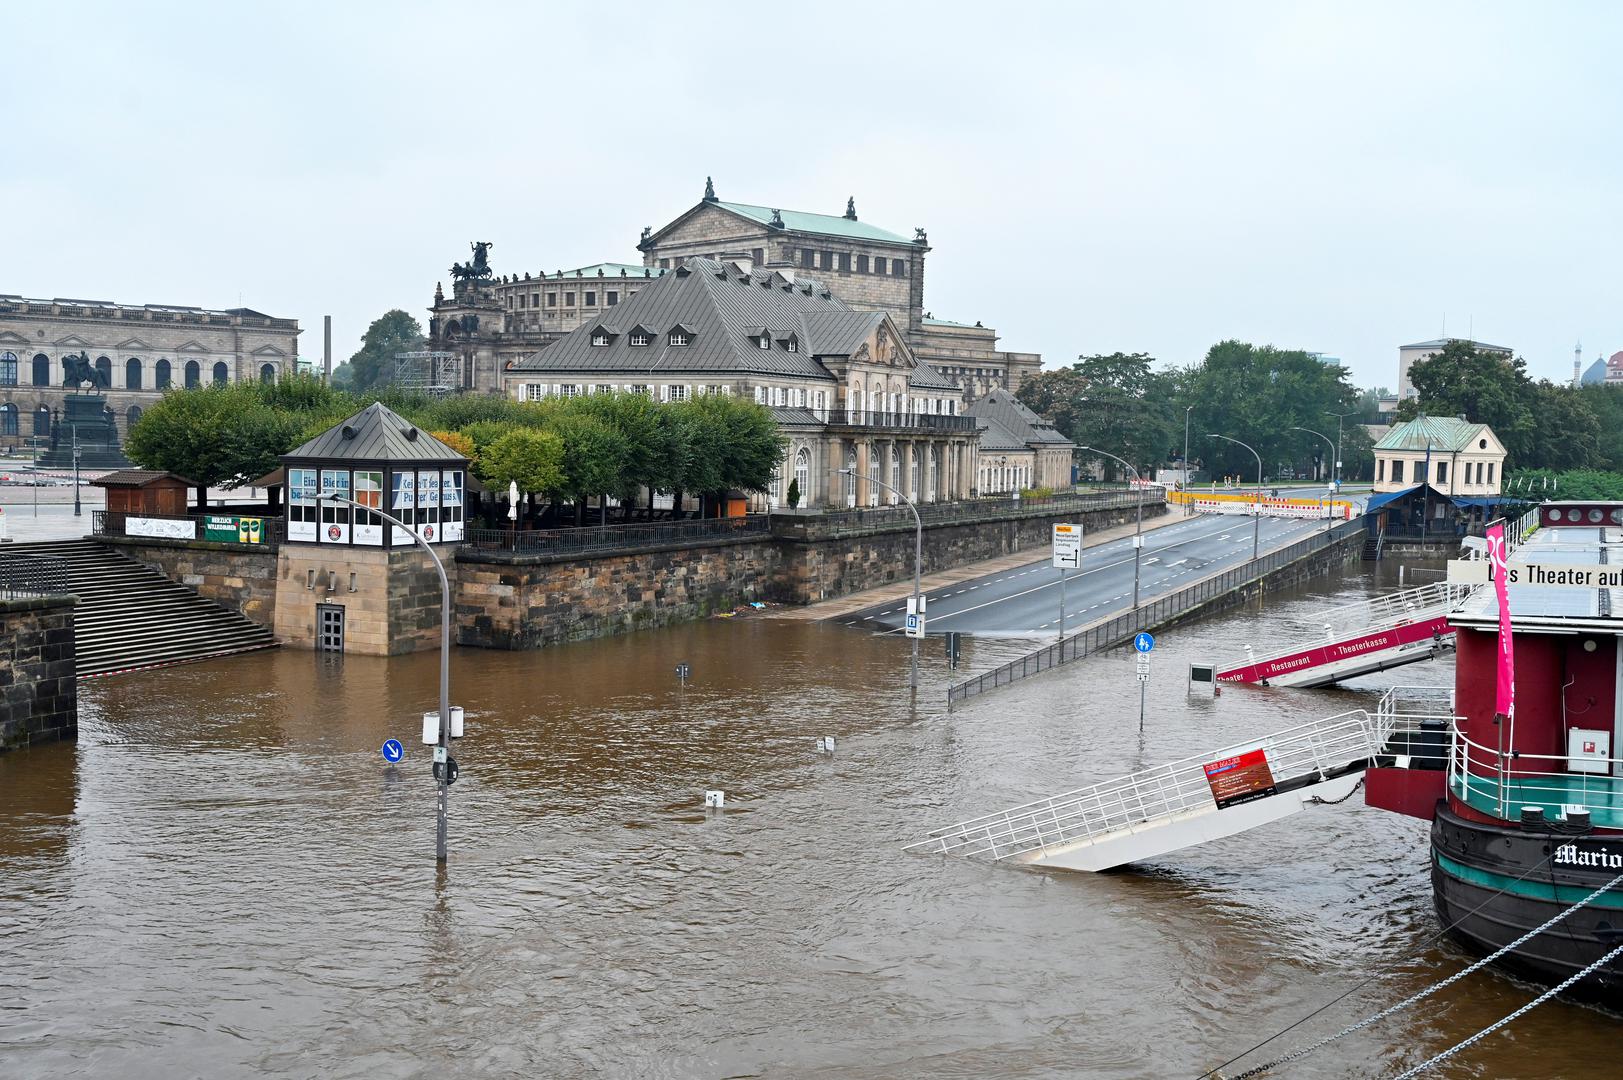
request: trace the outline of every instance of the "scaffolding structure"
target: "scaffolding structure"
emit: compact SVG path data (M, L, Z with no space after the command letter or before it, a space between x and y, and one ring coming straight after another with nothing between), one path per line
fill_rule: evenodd
M401 388L434 395L454 393L462 388L462 362L459 354L447 351L422 350L395 353L394 362L393 383Z

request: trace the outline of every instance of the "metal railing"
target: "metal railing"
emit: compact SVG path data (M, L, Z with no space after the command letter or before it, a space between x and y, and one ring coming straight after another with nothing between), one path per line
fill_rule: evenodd
M1295 561L1322 550L1364 530L1362 520L1345 523L1194 584L1014 660L948 688L948 709L967 699L1114 646L1132 638L1138 631L1151 628L1239 587L1254 582Z
M218 543L228 543L258 550L276 550L285 538L285 518L261 514L233 514L228 507L216 513L186 514L179 515L98 510L92 512L92 535L113 537L126 536L153 539L205 540ZM241 532L233 533L228 529L221 527L226 519L258 520L260 527L256 539L243 539Z
M560 529L531 530L466 529L463 549L541 555L586 553L657 548L703 541L763 537L770 533L768 515L749 515L742 517L719 518Z
M1157 506L1158 500L1132 492L1065 493L1016 499L990 497L917 505L919 516L924 525L983 521L1005 519L1014 514L1029 516L1133 508L1142 496L1146 507ZM885 527L896 523L913 527L913 517L905 505L895 505L834 510L784 519L837 527Z
M1616 827L1622 815L1619 796L1623 796L1623 776L1617 775L1623 758L1586 756L1583 763L1597 772L1571 772L1571 758L1566 755L1535 754L1476 743L1463 733L1456 717L1451 717L1448 762L1448 790L1467 804L1505 820L1515 819L1523 807L1538 807L1550 821L1565 819L1569 806L1589 812L1595 824Z
M978 425L975 417L964 415L930 414L896 411L824 409L809 409L814 414L832 426L952 432L974 431Z
M0 598L10 599L62 595L69 592L66 561L60 558L18 555L0 552Z
M1359 709L1303 724L1248 742L1180 760L935 830L927 839L908 846L907 850L958 854L967 856L987 854L1002 859L1042 850L1088 842L1183 815L1219 809L1204 767L1209 763L1263 747L1275 787L1285 789L1315 783L1366 765L1376 758L1393 733L1387 720ZM1407 717L1391 717L1390 723L1407 724Z

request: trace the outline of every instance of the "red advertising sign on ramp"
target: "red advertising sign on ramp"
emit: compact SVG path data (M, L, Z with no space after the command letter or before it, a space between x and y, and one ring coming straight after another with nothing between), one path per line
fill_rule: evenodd
M1258 747L1202 765L1218 809L1275 794L1276 789L1264 748Z

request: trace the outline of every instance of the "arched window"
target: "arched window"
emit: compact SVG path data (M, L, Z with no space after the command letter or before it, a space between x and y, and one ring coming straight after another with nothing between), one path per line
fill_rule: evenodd
M887 493L887 502L892 505L896 505L900 500L903 487L902 462L902 451L898 444L892 443L889 453L890 461L890 485L893 490Z
M276 380L275 366L270 363L266 363L261 366L259 376L262 383L268 385L274 384Z
M197 388L200 384L200 366L197 361L191 360L186 362L184 370L184 387L189 388Z
M810 465L810 454L807 448L803 447L797 451L795 460L794 475L800 494L802 503L808 503L810 499L810 481L809 477Z
M884 479L880 453L877 442L870 447L867 475L872 479ZM868 486L868 505L877 507L880 503L880 494L881 490L878 484L870 482Z
M18 356L12 351L0 351L0 385L15 386L18 382Z
M854 446L848 444L845 461L845 499L847 507L855 507L857 487L856 472L858 464L856 451Z
M159 390L168 390L172 384L171 364L165 357L156 361L154 372L154 387Z
M100 387L107 388L111 387L112 371L112 360L106 356L96 358L94 365Z
M140 420L143 414L143 410L138 406L130 406L127 411L126 415L127 431L132 430Z
M17 407L13 404L8 402L0 405L0 437L15 437L19 435L19 424Z
M228 381L228 367L224 361L214 363L212 374L212 380L214 385L221 386L226 385Z
M50 358L45 354L41 353L34 355L32 363L32 382L34 386L48 386L52 384Z
M34 416L34 435L41 437L49 437L51 428L51 416L49 408L42 404L36 410Z
M143 375L143 367L141 359L137 357L132 357L126 360L125 369L126 389L142 389Z

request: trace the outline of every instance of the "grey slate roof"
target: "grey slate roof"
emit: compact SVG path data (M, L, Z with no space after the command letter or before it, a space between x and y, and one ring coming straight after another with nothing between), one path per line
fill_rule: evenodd
M736 264L696 258L687 260L682 267L646 284L633 296L549 346L513 365L511 372L562 373L620 373L643 376L702 373L783 376L833 381L835 377L816 360L820 356L849 356L887 316L882 312L853 311L817 280L801 277L792 281L775 271L744 271ZM690 344L675 347L668 345L669 330L680 325L690 329ZM648 346L631 347L628 333L641 326L653 337ZM590 339L601 330L611 335L608 346L593 346ZM758 347L762 328L771 336L771 348ZM790 353L786 344L793 338L798 350Z
M1031 448L1025 440L992 417L986 416L976 416L979 432L979 447L981 451L1023 451Z
M1008 390L999 387L977 400L964 410L967 415L994 421L1005 430L1022 439L1024 445L1069 446L1073 445L1046 420L1019 401Z
M909 386L922 389L957 389L957 384L932 366L920 361L915 369L910 374L908 380Z
M281 457L284 462L322 461L345 462L467 463L467 459L456 451L415 426L379 402L375 402L358 413Z

